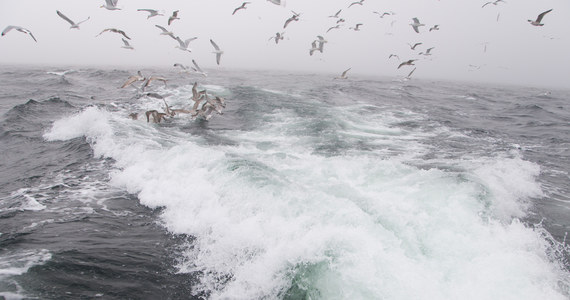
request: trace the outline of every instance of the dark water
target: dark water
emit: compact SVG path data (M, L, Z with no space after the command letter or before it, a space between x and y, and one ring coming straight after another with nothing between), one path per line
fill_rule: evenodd
M159 100L136 97L135 90L118 88L133 71L81 69L63 76L47 74L48 69L4 68L0 75L0 193L0 294L9 299L190 299L194 298L291 299L453 299L477 289L479 299L498 299L507 294L514 299L563 299L569 297L569 266L565 237L570 227L570 132L569 91L413 80L357 79L336 82L323 75L307 74L232 72L213 74L206 78L164 70L143 70L143 73L158 73L170 79L167 87L153 86L157 92L173 94L167 99L172 107L190 106L191 84L196 81L228 102L223 115L215 115L208 121L179 116L159 125L127 119L128 112L163 108ZM504 274L523 269L512 285L502 283ZM409 290L406 286L411 282L420 282ZM491 273L490 284L483 279Z

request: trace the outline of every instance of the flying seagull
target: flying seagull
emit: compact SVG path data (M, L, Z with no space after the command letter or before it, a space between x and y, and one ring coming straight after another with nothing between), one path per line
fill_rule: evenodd
M433 30L439 30L439 25L435 25L429 29L429 33L430 32Z
M125 83L120 87L123 88L124 88L132 84L137 81L143 81L146 79L142 74L140 70L138 72L137 70L137 75L133 75L129 77Z
M410 60L403 62L399 65L397 69L398 69L403 66L406 65L414 65L414 63L413 62L417 60L415 59L410 59Z
M348 7L349 8L354 5L363 5L364 0L362 0L355 2L351 3Z
M270 37L269 40L270 40L274 39L276 44L278 44L279 40L283 40L284 39L283 34L284 36L284 32L280 33L281 32L277 32L275 36Z
M432 48L428 48L424 54L424 52L420 52L419 55L423 55L427 56L431 55L430 51L436 47L430 47Z
M310 52L311 57L313 55L314 51L319 50L319 47L317 47L317 42L316 40L312 42L312 44L309 54Z
M126 39L130 40L130 38L126 35L124 31L113 28L107 28L100 32L97 36L98 36L105 32L112 32L117 33L123 35Z
M349 27L349 29L351 29L355 31L360 31L360 28L358 28L364 24L361 23L359 23L354 26L356 27Z
M346 79L348 78L347 73L350 69L351 71L351 68L349 68L343 72L340 77L336 77L333 79Z
M178 14L179 10L175 10L177 11L173 11L172 17L171 15L168 20L168 25L172 25L170 24L175 20L179 19L178 16Z
M420 23L418 19L419 18L414 18L412 19L414 22L410 24L413 28L416 33L419 33L419 29L417 29L421 26L425 26L425 24Z
M380 18L382 18L387 15L391 15L391 13L387 12L379 13L381 12L373 11L373 13L378 14Z
M118 0L105 0L106 4L99 7L102 8L106 8L108 10L119 10L121 9L117 7L117 4Z
M75 29L79 29L79 25L84 22L90 19L90 17L80 22L76 23L74 22L58 10L56 10L57 15L59 16L66 21L71 24L71 25L70 29L77 28Z
M422 45L422 43L420 42L416 43L414 45L408 44L410 46L411 50L415 50L416 47L420 45Z
M142 90L144 91L146 87L148 87L152 81L156 80L159 81L163 81L165 88L167 84L167 79L166 79L162 77L154 76L149 77L151 78L146 79L146 80L142 86Z
M195 72L200 74L205 77L207 77L207 73L204 72L199 66L193 58L192 62L194 66L194 67L191 68L195 71Z
M246 9L246 5L252 3L250 2L243 2L240 7L235 8L232 14L233 16L238 10L242 9Z
M390 54L389 57L389 59L393 57L396 57L399 61L399 56L395 54Z
M210 40L210 41L212 45L215 49L216 50L212 52L216 54L216 61L219 66L220 62L220 59L223 52L215 42L211 39Z
M187 72L189 72L188 67L182 64L178 63L174 63L174 65L172 66L181 68L181 72L189 73Z
M154 25L158 28L161 29L162 33L161 31L160 35L167 35L174 39L176 39L176 38L173 33L174 32L170 31L163 27L159 25Z
M176 46L176 48L181 49L179 50L191 52L191 51L192 50L188 49L189 45L190 42L196 39L197 39L197 37L193 37L185 40L183 42L182 39L180 37L176 37L177 42L178 40L179 46Z
M534 20L528 20L528 22L532 25L537 26L541 26L545 25L541 23L541 21L546 14L552 11L552 9L550 9L538 15L537 19L533 21Z
M335 25L337 26L333 26L329 28L326 32L327 34L330 30L335 29L339 29L340 27L340 25Z
M416 69L416 66L405 78L405 79L410 80L411 79L411 75L413 74Z
M128 50L134 50L134 48L130 45L128 41L123 38L122 39L122 40L124 44L125 45L120 48L130 49Z
M293 21L299 21L299 18L300 14L293 12L293 16L286 20L284 24L283 28L286 28L290 22L291 23Z
M342 9L341 9L334 14L334 15L328 17L333 18L339 18L339 14L341 13Z
M494 1L486 2L486 3L482 5L482 9L483 8L488 5L490 4L497 5L498 5L498 3L502 2L506 2L502 0L498 0Z
M137 9L137 11L144 11L149 13L149 16L148 14L147 19L151 18L152 17L159 16L163 16L163 14L160 14L157 10L151 9Z
M13 29L30 35L35 42L37 42L36 38L33 35L28 29L18 26L9 25L2 31L1 36L3 36Z

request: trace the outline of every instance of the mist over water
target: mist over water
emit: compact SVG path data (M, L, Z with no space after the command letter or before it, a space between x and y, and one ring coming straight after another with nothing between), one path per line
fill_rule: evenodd
M163 102L150 98L135 98L135 91L117 89L129 74L124 71L81 70L54 84L57 77L38 71L17 70L10 76L33 77L47 89L33 101L13 103L2 119L2 138L13 154L2 163L19 169L17 174L2 173L2 217L9 230L1 229L5 250L1 261L9 262L16 251L27 250L34 259L17 263L28 267L3 278L2 295L26 295L49 299L77 295L120 299L139 296L172 297L269 299L567 299L569 279L565 237L570 221L561 211L568 210L568 173L567 92L457 84L444 82L381 80L377 79L336 81L320 75L275 73L231 72L205 78L186 77L161 70L174 82L155 88L159 93L170 93L168 105L179 108L191 105L191 84L195 81L215 95L226 97L225 113L206 121L179 115L158 125L128 118L129 113L163 108ZM51 273L76 275L50 281L60 287L51 292L42 287ZM15 264L1 263L2 271L19 267ZM83 230L84 238L76 238L73 228ZM130 292L124 286L137 282ZM79 277L83 286L73 286Z

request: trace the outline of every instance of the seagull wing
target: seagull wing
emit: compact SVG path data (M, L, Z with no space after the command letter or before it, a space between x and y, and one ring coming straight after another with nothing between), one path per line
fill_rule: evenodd
M537 23L540 23L543 17L548 13L552 11L552 9L551 9L549 10L548 10L538 15L538 16L536 20Z
M200 68L194 59L193 58L192 62L195 67L198 71L203 73L202 69Z
M57 15L59 16L66 21L72 25L75 25L75 23L62 13L58 10L56 10Z
M221 54L220 53L216 53L216 61L219 66L220 63Z
M123 37L122 40L125 46L130 47L130 45L127 40L126 41Z
M352 69L350 68L346 70L342 73L341 77L345 77L348 71Z
M3 36L13 29L17 27L15 26L10 25L8 26L2 31L1 35Z
M219 51L220 49L216 43L211 39L210 40L211 44L212 44L215 49L215 50Z
M118 33L122 35L127 39L130 40L130 39L126 34L124 31L115 29L114 32Z
M84 20L77 23L75 24L78 25L79 25L85 22L91 18L89 16L88 18Z
M158 28L160 29L165 33L167 33L170 32L163 27L159 25L154 25Z

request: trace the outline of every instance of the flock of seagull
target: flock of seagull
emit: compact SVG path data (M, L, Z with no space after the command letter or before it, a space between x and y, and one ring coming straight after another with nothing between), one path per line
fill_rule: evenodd
M151 111L146 112L147 121L152 121L158 123L166 117L172 117L178 114L187 113L194 117L202 117L207 120L211 118L213 112L221 113L225 103L223 99L208 94L205 90L198 92L196 82L193 87L192 109L171 109L166 102L165 97L160 97L155 93L145 93L145 89L149 86L152 81L162 81L166 86L166 79L161 77L153 76L146 78L140 72L136 75L131 76L122 87L133 86L145 96L162 99L166 106L165 112ZM160 31L160 35L164 35L173 39L179 44L175 47L183 51L192 52L189 44L198 38L194 37L184 39L176 35L169 29L160 25L155 25ZM120 34L124 49L134 49L129 42L131 38L122 30L115 28L104 28L96 37L106 33ZM324 53L324 45L328 42L323 35L317 35L316 39L312 41L309 50L309 55L313 56L316 52ZM328 28L325 33L342 28L346 20L342 17L343 8L328 17L336 20L334 25ZM189 67L179 63L174 64L174 67L180 68L182 72L194 72L203 76L207 76L193 58L192 62L193 66ZM9 25L1 32L2 37L13 30L27 34L37 43L36 38L29 29L19 26ZM70 25L70 29L80 29L80 24L90 20L90 16L79 22L75 22L57 9L56 14ZM221 58L224 52L214 40L210 39L215 57L216 64L220 66ZM119 0L105 0L104 4L99 7L112 11L121 10L117 5ZM284 30L291 24L301 19L301 14L291 10L292 15L286 19L283 25ZM413 31L419 34L422 27L427 25L420 22L419 18L414 17L409 25ZM527 21L534 26L543 26L542 19L553 9L550 9L539 14L536 19ZM147 19L159 16L164 16L159 10L144 8L136 10L148 13ZM284 39L285 31L279 31L268 39L277 44ZM407 66L414 66L418 58L413 58L399 62L397 69ZM175 10L168 17L167 26L180 19L179 10ZM247 9L251 2L244 2L233 10L232 15ZM496 5L506 2L503 0L494 0L483 4L482 8L491 5ZM366 0L359 0L349 4L346 9L356 6L363 6ZM394 15L394 12L381 12L373 11L381 18ZM421 56L429 56L435 47L431 47L417 54ZM352 69L348 68L339 76L333 79L348 79L347 73ZM364 24L357 23L348 30L360 31ZM440 29L438 24L429 27L429 32L436 31ZM422 43L410 44L411 50L415 51ZM281 0L266 0L276 5L282 5ZM416 69L415 67L405 78L409 80ZM391 53L388 59L393 57L400 60L399 56ZM140 87L136 87L135 82L143 81ZM136 114L130 117L137 118Z

